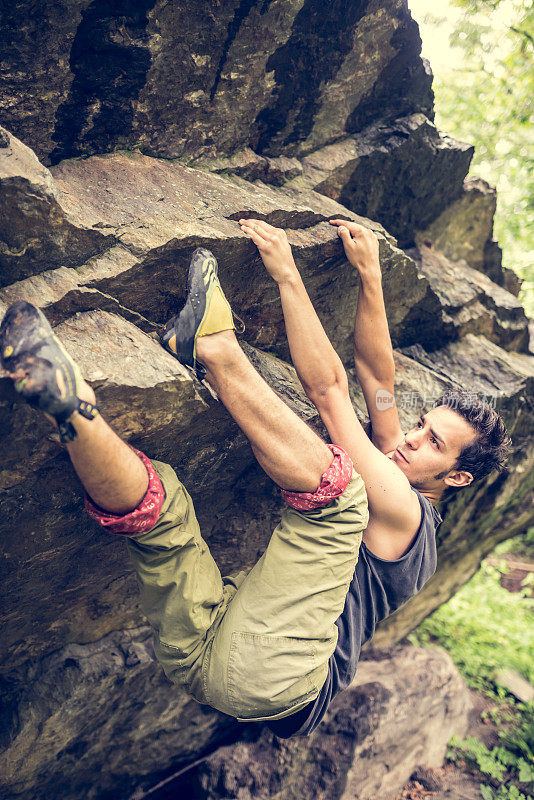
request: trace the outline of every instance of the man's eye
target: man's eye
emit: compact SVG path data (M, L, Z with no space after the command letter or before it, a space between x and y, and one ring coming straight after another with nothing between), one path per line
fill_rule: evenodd
M433 437L431 437L431 441L438 447L439 450L439 446L437 440Z

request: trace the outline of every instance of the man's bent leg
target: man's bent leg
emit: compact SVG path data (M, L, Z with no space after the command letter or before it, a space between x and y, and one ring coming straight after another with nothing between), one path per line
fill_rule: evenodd
M112 533L124 534L139 583L142 609L155 631L154 647L156 655L169 679L191 693L202 702L201 667L204 653L209 644L211 627L215 628L236 588L231 582L223 582L218 568L201 536L191 498L168 464L154 462L122 441L100 416L90 422L76 414L71 420L78 437L67 445L70 457L86 491L86 509L91 516ZM84 393L92 394L92 389L85 383Z
M305 422L296 415L273 391L254 368L241 349L232 330L200 337L197 341L197 355L207 369L206 379L215 390L228 411L246 435L262 468L282 488L302 492L313 492L318 487L321 477L332 461L332 456L326 445Z
M189 495L170 466L156 461L152 462L139 452L137 457L149 476L149 489L138 507L128 514L121 516L107 513L98 508L87 498L86 507L90 515L111 532L127 535L127 546L136 571L140 588L142 609L155 631L154 647L156 655L169 679L189 692L201 702L206 702L202 685L202 663L206 651L229 601L235 592L235 586L230 579L223 582L217 566L201 536L192 501Z
M57 339L41 311L31 304L20 302L10 306L0 326L0 363L14 382L17 391L58 425L75 469L86 491L86 507L91 516L112 532L127 534L128 544L141 586L142 607L156 631L156 652L169 677L203 699L199 677L204 652L210 641L210 629L224 613L225 605L237 587L229 580L223 583L218 569L201 537L191 499L169 466L162 464L153 465L147 457L131 448L118 437L98 413L92 388L84 381L79 368Z
M17 301L9 307L0 324L0 363L14 383L14 387L27 402L44 413L58 427L61 441L66 443L75 468L86 488L101 505L111 511L125 511L135 507L145 492L147 485L146 471L136 458L100 417L92 388L84 381L79 367L62 345L41 310L37 307L24 301Z
M69 436L66 445L74 467L86 491L86 507L90 515L111 532L127 534L128 545L141 586L141 600L144 611L156 630L155 650L169 677L191 691L196 691L195 677L201 673L200 666L210 627L224 610L224 605L236 588L229 582L224 586L218 569L200 535L191 499L170 467L164 464L152 465L148 458L123 442L98 413L89 420L76 410L68 416ZM15 351L19 361L7 372L31 400L46 400L40 406L54 422L48 409L58 410L53 391L61 399L66 375L71 381L72 405L84 402L96 408L94 391L82 378L78 368L53 334L42 314L30 304L18 304L2 322L2 363ZM42 340L59 365L38 359L34 355ZM33 345L33 350L23 350L27 344Z
M318 695L327 675L328 661L336 646L338 629L335 623L341 614L357 560L363 532L368 522L367 496L361 475L353 471L351 460L340 448L332 447L335 457L310 503L306 495L298 497L285 493L289 506L284 510L281 522L274 531L266 552L238 588L217 630L206 666L206 693L209 704L242 720L277 719L296 712Z

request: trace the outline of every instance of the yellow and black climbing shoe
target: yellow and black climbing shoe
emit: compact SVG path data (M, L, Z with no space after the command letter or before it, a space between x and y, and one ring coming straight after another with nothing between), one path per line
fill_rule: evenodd
M9 307L0 326L0 360L3 367L14 381L15 388L29 404L53 416L58 424L61 441L66 442L76 439L76 431L68 420L76 410L85 418L92 419L98 414L98 407L77 397L83 379L78 366L69 355L56 337L43 313L37 307L20 300Z
M161 344L183 364L193 367L198 378L202 379L206 373L204 367L196 359L196 340L201 336L235 328L233 320L234 315L220 285L218 277L218 265L214 256L209 250L198 248L193 254L190 264L187 282L187 298L182 311L167 322L160 335Z

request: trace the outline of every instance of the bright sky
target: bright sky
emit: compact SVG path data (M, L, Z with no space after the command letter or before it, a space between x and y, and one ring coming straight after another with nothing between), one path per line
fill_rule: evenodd
M422 55L429 60L435 74L453 66L457 58L454 48L449 45L449 37L458 21L462 18L464 10L455 6L450 0L443 0L437 5L431 6L427 0L408 0L408 5L414 18L418 22L423 43ZM502 54L502 50L494 45L496 28L501 28L503 36L502 43L506 48L505 34L508 30L509 21L513 14L514 0L503 0L499 6L491 12L491 19L492 27L491 38L493 46L485 56L485 62L488 67L492 68L492 50L496 61ZM439 24L425 24L424 17L430 13L435 18L440 20ZM487 22L487 17L480 15L480 22ZM472 16L474 22L476 17Z
M435 15L446 19L440 26L426 25L423 20L430 10L428 0L407 0L412 15L419 25L423 43L422 54L430 61L434 71L451 65L454 60L453 49L449 44L449 36L453 29L454 22L462 17L462 10L453 6L446 0L442 0L435 8Z

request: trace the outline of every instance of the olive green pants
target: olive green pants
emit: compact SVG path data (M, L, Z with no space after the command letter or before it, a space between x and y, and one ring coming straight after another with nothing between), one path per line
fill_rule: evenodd
M241 720L279 719L298 710L317 696L327 676L328 661L337 643L336 619L341 614L357 560L362 536L368 521L367 497L362 477L354 471L345 492L323 508L303 512L286 506L265 552L250 572L224 579L202 538L190 496L169 465L152 462L164 486L166 498L154 529L126 540L140 583L142 608L155 631L155 652L168 677L200 701Z

